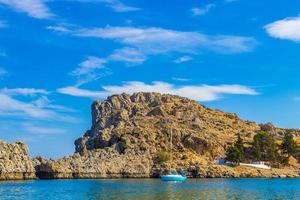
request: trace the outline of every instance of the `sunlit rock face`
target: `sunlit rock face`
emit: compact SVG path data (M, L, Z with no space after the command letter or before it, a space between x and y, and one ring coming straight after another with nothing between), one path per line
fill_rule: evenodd
M261 128L257 124L239 119L237 115L207 108L194 101L182 97L171 95L155 93L136 93L132 95L124 94L111 96L107 100L94 102L92 106L92 128L86 132L84 136L75 141L76 151L83 156L88 150L101 149L114 146L121 155L130 152L142 153L147 151L153 156L158 151L163 151L168 150L171 129L172 130L174 142L173 149L174 153L196 153L195 156L205 157L212 159L224 155L226 147L234 141L237 133L241 133L245 138L250 140L255 132Z
M158 172L171 165L175 168L188 168L192 166L201 164L206 165L214 162L214 159L224 156L227 148L234 142L237 133L241 133L249 141L255 133L260 128L257 124L239 119L237 115L207 108L199 103L186 98L172 95L153 93L136 93L131 95L127 94L114 95L109 97L104 101L95 101L92 105L92 126L83 136L75 141L75 149L76 153L72 156L58 161L65 163L77 163L73 165L83 170L79 163L85 163L87 159L97 164L91 166L101 166L97 171L104 176L111 176L111 174L122 176L122 170L131 171L130 176L155 176ZM170 151L170 135L172 131L173 141L173 161L162 163L157 159L158 152L163 152ZM140 167L138 172L134 172L137 163ZM117 162L121 168L115 167L111 164ZM80 157L81 161L77 161Z
M9 164L0 159L0 166L6 177L14 177L8 174L24 173L20 177L34 177L34 171L38 178L48 179L59 178L123 178L132 177L136 178L151 177L158 177L161 172L171 168L179 170L187 170L190 176L197 177L277 177L281 176L292 177L298 176L298 165L293 168L265 170L240 167L234 168L226 166L219 166L215 164L215 159L224 158L227 149L235 142L238 132L246 143L250 143L258 130L265 130L280 138L287 130L276 128L270 124L264 125L257 125L256 123L242 120L235 114L211 109L204 106L195 101L182 97L172 95L155 93L146 93L112 95L103 101L95 101L91 107L92 117L91 128L80 138L75 141L75 154L58 160L47 160L40 157L30 160L27 153L27 148L22 142L10 146L0 145L0 153ZM170 137L172 133L172 159L162 161L159 155L165 155L171 151ZM10 154L15 151L17 155Z
M36 178L34 165L28 154L28 149L27 145L21 142L17 142L13 144L8 143L6 142L0 141L0 180L17 180L32 179Z

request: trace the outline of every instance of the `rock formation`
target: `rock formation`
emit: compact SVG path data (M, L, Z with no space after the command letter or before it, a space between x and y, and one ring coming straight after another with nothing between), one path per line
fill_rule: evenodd
M191 174L196 177L232 177L245 176L254 177L261 176L257 170L251 169L249 173L242 175L230 167L214 166L214 160L225 156L226 149L233 144L239 132L246 141L251 141L255 133L264 126L251 122L242 120L235 114L211 109L189 99L172 95L153 93L136 93L132 95L124 94L110 96L106 101L97 101L92 104L92 127L80 138L75 141L75 155L55 161L42 161L39 170L40 176L44 178L96 178L119 177L157 177L161 171L170 167L177 169L188 169ZM170 138L171 130L173 135L173 161L162 162L159 158L160 152L170 152ZM265 176L279 176L275 172Z
M15 144L11 144L6 142L0 141L0 180L16 180L31 179L36 178L34 166L32 161L28 154L28 149L27 145L21 142L16 142Z
M136 93L132 95L123 94L112 96L103 102L97 101L92 105L92 127L83 137L78 139L75 143L77 152L83 155L89 150L100 149L107 147L114 147L121 154L136 153L150 153L153 157L159 151L167 151L170 145L169 141L171 129L173 133L173 151L183 153L191 153L197 156L201 155L211 159L224 155L226 147L234 141L237 133L241 133L245 138L250 140L255 133L260 128L256 123L241 120L234 113L227 113L220 111L207 108L194 101L182 97L170 95L163 95L156 93Z
M226 151L234 142L238 133L243 137L244 141L251 142L254 135L258 130L266 130L279 137L287 130L276 128L270 124L264 125L259 125L253 122L241 120L236 114L211 109L189 99L172 95L153 93L136 93L132 95L124 94L110 96L104 101L97 101L92 104L92 126L83 136L75 141L75 151L74 155L57 160L46 160L40 157L33 160L38 178L109 178L132 177L156 177L164 170L169 168L182 169L187 169L191 176L198 177L292 177L298 176L298 167L291 169L282 169L262 170L244 167L233 168L226 166L216 166L214 160L225 157ZM173 136L173 160L162 162L160 155L170 151L170 136L171 132ZM33 170L32 166L29 161L25 166L30 165L27 169ZM17 156L16 164L21 159ZM22 168L23 172L29 171ZM16 162L12 159L11 164Z

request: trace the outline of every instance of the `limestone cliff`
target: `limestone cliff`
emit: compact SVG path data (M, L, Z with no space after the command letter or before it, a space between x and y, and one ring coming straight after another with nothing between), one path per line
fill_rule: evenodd
M28 154L28 149L27 145L21 142L16 142L15 144L11 144L6 142L0 141L0 180L18 180L31 179L36 178L35 173L34 165Z
M214 160L225 156L226 149L233 144L237 134L241 134L245 141L251 141L255 132L263 127L251 122L242 120L235 114L211 109L189 99L172 95L153 93L136 93L132 95L124 94L110 96L106 101L97 101L92 104L92 127L80 138L75 141L75 149L76 153L72 156L55 161L42 161L38 169L41 177L46 178L96 178L119 177L156 177L163 170L169 167L180 169L188 169L190 173L197 177L207 177L211 176L226 177L233 177L237 176L231 168L219 167L215 171ZM173 161L163 162L159 159L159 153L170 151L170 137L171 131L173 136ZM255 177L260 175L255 169L246 176Z
M234 143L238 133L243 137L244 141L251 142L254 135L259 130L265 130L280 138L287 130L278 128L270 124L258 124L240 119L236 114L211 109L189 99L172 95L153 93L137 93L130 95L126 94L114 95L103 101L97 101L92 104L92 124L90 129L80 138L75 141L75 154L58 160L46 160L40 157L35 159L31 162L27 154L27 149L24 144L19 143L12 145L0 144L0 148L7 149L0 153L6 159L0 161L0 168L3 173L1 179L14 178L14 173L20 178L34 177L34 171L39 178L109 178L132 177L156 177L163 171L171 167L177 169L187 169L190 176L197 177L294 177L299 176L300 165L295 160L293 167L278 169L264 170L242 167L235 168L215 165L214 160L225 156L226 150ZM173 160L162 160L161 155L170 151L170 136L172 132L172 144ZM295 134L300 134L294 129Z
M241 133L246 139L250 141L255 132L261 128L256 123L240 120L236 114L223 112L218 110L213 110L201 105L197 102L182 97L170 95L164 95L156 93L136 93L132 95L123 94L112 96L103 102L97 101L92 105L92 126L90 130L86 132L84 136L75 142L76 147L76 151L83 155L90 150L98 149L102 149L106 147L114 147L120 154L137 153L150 153L153 157L159 151L165 151L169 150L170 142L170 135L171 129L173 134L173 152L182 154L189 153L199 156L209 158L210 160L224 155L226 147L232 144L236 137L236 133Z

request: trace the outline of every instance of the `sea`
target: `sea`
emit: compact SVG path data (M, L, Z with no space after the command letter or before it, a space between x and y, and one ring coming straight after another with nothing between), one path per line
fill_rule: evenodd
M22 181L0 182L0 199L7 200L14 199L23 200L39 199L43 200L50 199L65 200L72 199L85 199L92 200L96 199L137 200L178 200L197 199L204 200L293 200L300 200L300 179L189 179L184 183L163 182L158 179L111 179L109 180L42 180Z

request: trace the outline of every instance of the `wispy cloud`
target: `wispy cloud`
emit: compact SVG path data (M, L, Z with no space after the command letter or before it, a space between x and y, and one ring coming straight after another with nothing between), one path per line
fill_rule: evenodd
M148 84L141 82L136 81L132 82L127 82L120 86L113 85L109 86L102 86L103 90L99 91L94 91L82 89L74 87L69 87L61 88L57 90L60 93L79 97L100 98L102 99L114 94L127 93L131 94L137 92L156 92L170 94L178 95L186 97L199 101L212 101L220 99L224 95L258 95L259 93L253 89L249 87L241 85L218 85L214 86L208 85L196 85L176 86L172 84L164 82L153 82L152 84Z
M4 88L0 90L0 93L5 94L12 96L19 95L29 96L33 96L39 94L49 94L49 92L43 89L27 88L14 88L10 89L8 88Z
M264 27L268 34L272 37L280 39L284 39L294 41L296 42L300 42L300 17L290 17L292 18L287 18L273 22L269 24L268 24Z
M233 54L251 51L257 44L256 40L250 37L223 35L208 35L197 32L186 32L160 28L154 27L146 28L124 27L117 27L107 26L103 28L81 28L67 27L63 28L60 26L57 27L51 26L50 30L57 32L74 35L79 37L96 38L110 40L124 45L123 48L114 50L111 54L104 58L91 57L72 72L71 75L76 76L78 80L76 87L81 85L90 81L96 80L102 77L112 74L112 73L109 69L103 66L112 61L116 61L123 62L130 65L137 65L142 63L152 55L163 55L171 52L193 54L197 54L202 51L211 51L224 54ZM188 56L184 56L174 61L177 63L190 61L192 58ZM97 72L96 69L105 69Z
M15 116L25 118L32 118L40 120L53 120L73 122L78 121L74 118L68 115L64 112L68 112L68 111L59 106L50 104L50 102L46 103L46 102L42 103L37 99L33 101L31 100L21 100L14 96L28 96L32 97L36 95L44 94L48 94L47 90L29 88L25 88L9 89L5 88L0 90L0 116Z
M96 91L89 90L83 89L78 88L78 87L71 86L69 87L65 87L57 89L57 92L63 94L65 94L78 97L85 97L94 99L101 98L105 98L107 96L106 92Z
M88 82L96 80L112 74L111 70L105 66L107 63L111 61L124 62L131 66L134 65L141 64L146 58L144 54L136 49L132 48L125 48L121 49L116 50L110 55L105 58L101 58L93 56L89 56L86 60L79 64L79 66L69 74L72 76L76 76L77 80L76 86L79 86Z
M211 9L215 7L215 4L208 4L203 7L195 7L191 9L191 11L194 16L198 16L207 14Z
M77 0L78 2L89 3L103 3L107 6L113 9L114 11L119 12L126 12L137 11L141 9L139 8L126 5L120 1L118 0Z
M30 133L42 135L49 135L64 134L68 131L64 129L50 127L38 126L28 123L25 123L23 124L22 125L23 129L28 132Z
M88 59L79 64L79 67L75 69L75 70L71 72L71 75L75 76L79 76L89 74L93 72L93 71L97 69L101 69L105 67L106 60L103 59L98 57L93 56L89 56Z
M22 12L27 13L28 16L39 19L48 19L52 17L53 15L50 11L46 4L44 0L0 0L0 4L6 5L7 6L17 11L18 12Z
M7 71L3 68L0 67L0 76L4 76L3 75L7 74Z
M65 26L61 25L57 25L59 26L47 26L46 29L56 32L67 33L72 32L70 29Z
M124 48L115 50L108 58L108 60L117 61L119 61L127 63L131 65L135 65L143 63L146 59L146 57L142 52L137 49L133 48L126 47Z
M35 118L44 118L48 119L55 118L57 115L52 111L41 109L32 104L23 102L15 99L9 96L4 94L0 94L0 100L1 98L0 105L0 111L5 111L9 113L12 113L20 115L21 114L27 115L27 116Z
M180 57L174 60L174 63L180 63L187 62L193 60L193 58L189 56L183 56L181 57Z
M71 108L60 105L53 104L53 101L49 100L48 97L44 96L42 96L37 99L31 102L33 104L39 108L44 108L51 109L62 112L76 112L76 110Z
M218 53L229 54L239 53L251 51L257 44L256 40L250 37L222 35L213 36L195 32L185 32L166 29L153 27L149 28L119 27L114 27L108 26L104 28L76 29L72 29L69 27L63 28L60 26L57 27L53 26L50 29L54 31L69 34L80 37L87 37L112 40L123 44L126 46L116 50L105 58L97 58L103 60L103 63L113 61L119 61L131 65L135 65L142 64L150 55L165 54L172 52L195 54L205 50L213 51ZM78 86L89 81L97 79L111 74L112 72L108 70L100 73L100 76L96 76L97 73L89 73L79 79ZM192 59L190 56L183 56L180 58L175 60L174 63L186 62ZM89 69L89 67L79 67L74 74L79 74L78 71Z
M86 60L79 64L79 66L69 74L72 76L74 76L78 79L77 80L76 86L79 86L85 83L102 78L111 74L112 73L110 69L106 68L105 65L107 62L107 60L105 59L93 56L89 56Z
M80 37L88 37L113 40L139 50L146 55L157 54L161 54L169 52L196 53L202 50L208 50L220 53L229 54L247 52L252 50L257 44L256 40L250 37L223 35L208 35L197 32L186 32L173 30L154 27L146 28L124 27L116 27L108 26L103 28L76 29L71 31L70 34Z

